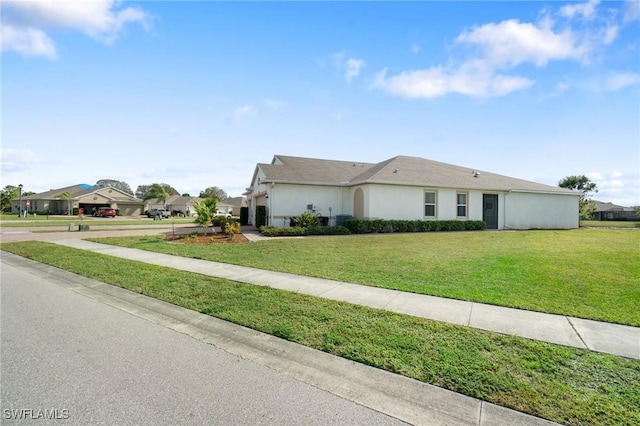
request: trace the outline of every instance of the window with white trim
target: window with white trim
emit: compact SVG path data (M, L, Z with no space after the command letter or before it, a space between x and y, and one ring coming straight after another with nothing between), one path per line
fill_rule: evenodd
M437 211L437 193L434 191L425 191L424 202L424 216L428 218L435 218Z
M467 200L468 198L467 193L458 193L456 194L457 202L457 217L467 217Z

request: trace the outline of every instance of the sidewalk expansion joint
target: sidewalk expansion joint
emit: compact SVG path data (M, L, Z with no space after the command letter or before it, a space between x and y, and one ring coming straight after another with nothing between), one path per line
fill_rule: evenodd
M466 325L470 327L471 325L471 321L473 312L473 308L475 304L474 302L470 302L471 306L470 305L469 316Z
M401 295L401 292L397 292L382 308L384 310L388 310L387 307L397 298Z
M573 323L571 322L570 317L567 316L566 318L571 327L586 349L591 350L592 350L587 344L582 337L578 331L575 327Z

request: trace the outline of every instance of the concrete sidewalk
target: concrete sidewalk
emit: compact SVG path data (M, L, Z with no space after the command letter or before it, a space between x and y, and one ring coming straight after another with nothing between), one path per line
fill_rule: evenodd
M548 342L632 358L640 359L640 328L600 322L564 316L527 311L423 295L291 274L188 258L102 244L76 239L53 241L58 244L108 255L245 283L264 286L382 309L404 314Z

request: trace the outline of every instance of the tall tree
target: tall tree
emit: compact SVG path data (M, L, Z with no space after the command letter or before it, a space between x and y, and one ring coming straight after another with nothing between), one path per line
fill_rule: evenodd
M170 195L162 184L155 183L150 186L148 193L143 197L143 200L156 199L163 201L163 208L166 207L166 200Z
M101 179L96 182L96 186L102 188L109 187L113 187L123 191L129 194L134 195L134 194L130 187L126 182L112 179Z
M68 205L68 215L72 215L72 197L68 190L57 195L57 198L67 201Z
M584 175L571 175L573 176L568 176L559 181L558 186L564 188L580 192L579 209L580 219L591 219L596 208L596 204L591 198L592 193L597 193L598 191L596 183L590 181L588 177Z
M214 187L209 187L205 189L206 190L200 192L199 197L202 198L214 198L220 200L224 200L228 198L229 198L227 193L223 190L216 186L212 186Z
M0 194L0 206L2 211L11 211L11 200L19 198L19 187L11 185L6 185L2 190Z
M163 187L168 196L175 195L179 195L179 192L174 188L172 186L165 183L155 183L150 185L139 185L136 190L135 195L138 198L145 200L156 197L146 197L149 193L154 185L159 185Z

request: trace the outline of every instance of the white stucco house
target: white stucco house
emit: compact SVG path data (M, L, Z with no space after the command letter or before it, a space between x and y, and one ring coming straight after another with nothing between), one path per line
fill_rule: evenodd
M290 218L308 210L320 216L330 217L330 224L334 224L342 218L420 220L485 220L488 229L558 229L577 228L579 224L578 206L579 194L570 190L416 157L398 156L376 164L275 155L269 164L257 164L249 187L245 193L249 210L249 223L255 223L256 206L266 206L268 224L274 226L288 226Z

